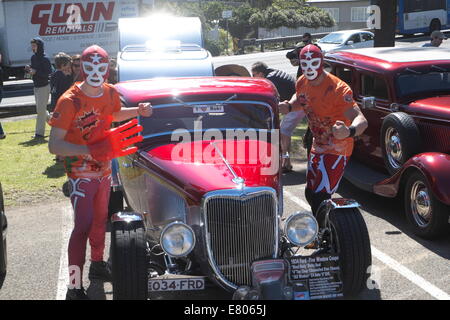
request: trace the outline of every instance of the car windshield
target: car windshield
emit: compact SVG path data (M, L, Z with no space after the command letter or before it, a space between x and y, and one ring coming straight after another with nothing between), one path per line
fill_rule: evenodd
M344 42L345 38L345 34L341 33L331 33L329 34L318 41L320 43L321 43L340 44Z
M396 78L396 82L398 90L400 96L407 96L419 94L425 94L431 92L439 92L446 91L450 93L450 72L429 72L431 73L417 74L404 74L400 75Z
M140 119L143 130L142 135L146 138L154 136L170 134L177 129L184 129L190 131L214 129L224 130L229 129L242 129L271 130L273 127L273 116L271 107L265 103L252 101L246 102L217 102L212 103L209 101L184 104L173 104L154 106L154 111L152 117Z

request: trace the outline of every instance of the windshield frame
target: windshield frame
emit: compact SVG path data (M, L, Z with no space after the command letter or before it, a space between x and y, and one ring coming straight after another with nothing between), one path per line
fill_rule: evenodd
M232 129L241 130L247 130L252 129L261 132L265 131L269 132L275 129L275 115L272 107L269 103L260 101L244 100L232 100L228 101L220 100L209 100L205 101L201 101L187 102L179 103L181 102L162 104L154 105L153 109L171 108L178 107L190 107L198 105L237 104L260 105L265 107L269 110L271 119L271 129L245 128L202 128L202 130L194 130L182 129L190 133L200 132L204 132L207 130L217 130L224 131ZM167 131L143 136L143 139L149 139L173 134L174 131ZM138 116L138 121L140 125L144 126L141 120L142 116Z

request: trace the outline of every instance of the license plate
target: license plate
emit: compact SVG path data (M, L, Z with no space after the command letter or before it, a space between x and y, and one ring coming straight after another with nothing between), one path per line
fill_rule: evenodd
M191 279L187 278L185 279L150 279L148 283L148 287L149 291L184 291L201 290L205 290L205 278L199 278Z
M224 106L219 104L217 105L201 105L193 106L193 110L194 114L203 113L223 113L224 111Z

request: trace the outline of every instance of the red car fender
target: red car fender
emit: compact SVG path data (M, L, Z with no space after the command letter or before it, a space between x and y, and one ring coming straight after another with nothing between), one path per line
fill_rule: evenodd
M414 168L418 170L425 176L430 187L435 197L440 201L450 206L450 155L434 152L428 152L416 155L407 161L403 166L401 170L391 177L380 182L374 185L374 192L379 195L387 197L395 197L400 189L400 182L404 183L404 178L409 171Z

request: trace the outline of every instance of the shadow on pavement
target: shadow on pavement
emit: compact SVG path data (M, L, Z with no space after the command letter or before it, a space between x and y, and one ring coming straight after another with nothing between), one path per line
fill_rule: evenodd
M358 189L345 179L343 179L337 192L343 197L354 199L361 204L362 208L368 213L384 220L392 225L398 230L394 230L385 232L385 237L394 237L400 234L399 230L412 239L424 247L436 254L445 259L450 260L450 233L443 237L432 240L425 240L415 235L412 231L405 217L403 205L403 201L398 198L386 198Z
M91 280L89 286L86 291L88 296L91 300L107 300L107 294L112 294L112 292L105 292L104 286L104 282L103 281L95 280Z
M294 170L290 172L282 174L282 182L283 186L288 186L305 184L306 182L306 160L298 160L295 159L291 160L293 165L294 165ZM299 164L303 169L298 170Z
M63 164L60 162L54 162L56 163L51 166L47 167L43 173L45 175L49 178L59 178L65 175L65 172Z
M29 147L34 146L46 143L48 143L48 140L45 139L45 137L41 138L32 138L28 141L22 142L18 144L22 146Z

